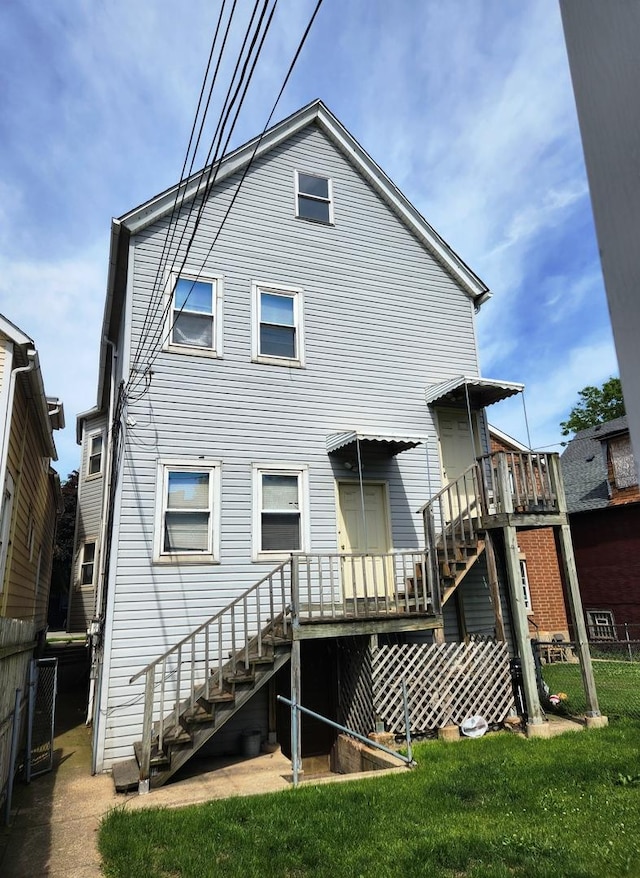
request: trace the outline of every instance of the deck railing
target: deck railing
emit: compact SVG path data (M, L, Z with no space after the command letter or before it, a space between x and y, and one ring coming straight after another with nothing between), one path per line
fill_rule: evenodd
M225 680L248 668L251 661L262 657L279 642L290 638L292 625L321 621L381 617L393 614L434 612L428 583L426 554L415 549L381 554L295 554L160 656L132 676L129 683L145 678L142 744L140 758L140 775L143 780L149 779L152 747L162 750L166 739L180 730L180 719L185 710L195 707L199 699L213 697L223 691Z
M478 461L480 476L482 480L483 511L489 515L505 513L532 514L561 512L560 499L563 495L560 483L559 457L556 453L501 451L482 456Z
M429 586L427 554L421 550L410 549L381 553L327 553L295 555L293 559L294 569L292 580L294 589L292 608L300 623L378 617L403 613L434 613L433 594Z

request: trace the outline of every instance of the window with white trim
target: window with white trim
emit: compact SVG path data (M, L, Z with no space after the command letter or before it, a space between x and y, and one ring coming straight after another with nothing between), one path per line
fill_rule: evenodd
M519 562L521 579L521 583L525 608L528 614L532 614L533 610L532 606L526 559L520 556Z
M158 486L159 497L156 522L155 559L162 561L178 560L210 563L218 560L219 483L219 462L201 460L197 462L161 462L159 467Z
M183 351L221 355L222 338L221 331L221 279L182 274L171 276L171 308L169 309L168 348Z
M307 468L280 466L266 466L254 464L254 556L269 555L286 555L292 552L306 551L308 547L307 484Z
M296 217L324 224L333 224L333 203L332 182L330 178L319 175L296 171L295 177L296 189Z
M96 553L96 545L95 541L85 542L82 548L82 554L80 566L80 585L84 586L93 584L94 580Z
M304 365L303 350L302 303L302 293L301 289L276 287L264 284L253 283L253 330L252 357L255 361L280 365L299 366Z
M589 640L611 641L617 640L617 634L612 611L606 610L586 610Z
M99 476L102 472L104 437L103 432L95 433L89 435L88 442L87 476Z

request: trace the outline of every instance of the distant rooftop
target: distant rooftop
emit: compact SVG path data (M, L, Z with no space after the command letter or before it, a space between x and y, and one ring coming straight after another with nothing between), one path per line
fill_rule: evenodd
M610 421L578 432L570 442L561 457L562 472L567 500L567 506L570 513L605 508L610 505L610 500L607 481L607 466L606 449L602 444L602 440L628 431L627 417L623 416Z

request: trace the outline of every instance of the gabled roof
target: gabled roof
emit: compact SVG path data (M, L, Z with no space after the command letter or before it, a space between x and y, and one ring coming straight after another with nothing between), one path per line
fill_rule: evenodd
M33 402L42 438L47 455L54 460L58 460L53 435L53 430L65 428L63 403L58 398L46 397L38 354L33 340L7 318L0 314L0 333L13 343L14 368L25 369L19 373L25 382L27 395Z
M245 167L251 160L255 161L314 122L333 142L446 270L455 278L478 305L489 296L488 288L438 234L355 139L318 98L271 128L263 135L254 138L221 159L216 170L216 185ZM134 235L171 212L178 192L187 204L206 189L209 172L208 167L191 176L181 187L176 185L124 215L118 220Z
M513 451L524 452L529 452L531 449L518 440L494 426L490 424L488 424L489 433L492 438L506 446L509 446Z
M610 500L607 479L607 464L606 451L601 444L603 440L628 431L627 417L623 416L605 423L597 425L578 432L568 444L560 459L568 509L570 513L606 508L610 505Z
M215 169L216 186L254 160L258 159L307 127L316 124L337 147L437 261L460 285L477 308L491 296L489 289L441 237L348 131L320 100L315 100L271 128L262 135L254 138L222 158ZM109 357L107 340L116 340L120 312L125 291L129 237L139 232L171 212L177 196L187 204L206 190L210 167L206 167L193 175L181 185L175 185L113 221L108 282L104 316L99 371L98 407L106 407L105 378Z

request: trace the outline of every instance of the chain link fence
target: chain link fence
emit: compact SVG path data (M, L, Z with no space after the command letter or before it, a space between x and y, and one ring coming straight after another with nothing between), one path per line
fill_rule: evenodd
M640 625L627 623L619 625L607 624L588 624L589 645L601 713L613 720L620 718L640 719ZM549 687L549 694L558 698L558 705L548 704L549 709L572 715L585 714L586 702L580 668L572 642L556 637L549 641L540 641L536 643L544 683Z

